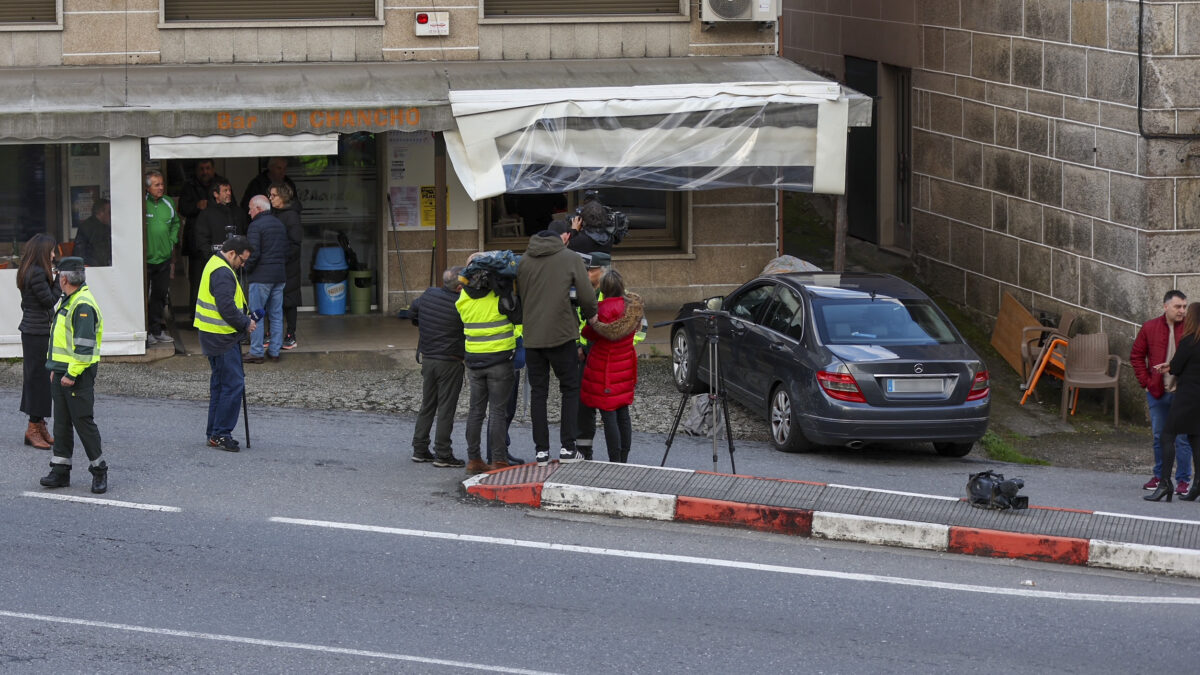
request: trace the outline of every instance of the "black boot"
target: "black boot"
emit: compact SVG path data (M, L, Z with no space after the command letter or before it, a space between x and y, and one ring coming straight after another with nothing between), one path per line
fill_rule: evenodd
M92 475L92 479L91 492L97 494L104 494L107 490L107 472L108 468L105 461L101 461L100 464L89 467L89 471Z
M69 487L70 470L70 466L61 464L51 464L51 469L48 475L40 479L40 484L45 487L52 488Z
M1168 478L1163 478L1154 492L1149 495L1144 496L1143 499L1149 501L1160 501L1165 497L1167 502L1171 502L1174 492L1174 486Z
M1184 495L1180 496L1180 500L1195 501L1200 495L1200 482L1196 481L1193 475L1193 481L1190 486L1188 492Z

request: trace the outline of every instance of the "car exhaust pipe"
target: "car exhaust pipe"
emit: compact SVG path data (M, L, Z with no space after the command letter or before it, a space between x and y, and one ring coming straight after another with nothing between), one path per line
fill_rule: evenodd
M865 442L858 440L854 440L846 443L846 447L856 450L863 448L865 446Z

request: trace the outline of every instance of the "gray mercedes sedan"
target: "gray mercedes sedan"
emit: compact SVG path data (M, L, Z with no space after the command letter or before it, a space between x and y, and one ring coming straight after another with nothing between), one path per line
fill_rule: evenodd
M794 273L756 277L727 296L684 305L677 315L671 338L674 381L681 392L693 393L707 389L712 381L710 362L715 357L725 393L769 420L772 447L785 452L801 452L818 445L839 445L855 448L874 442L931 442L939 455L964 457L987 430L990 404L989 374L983 362L929 297L910 284L894 276L877 274Z

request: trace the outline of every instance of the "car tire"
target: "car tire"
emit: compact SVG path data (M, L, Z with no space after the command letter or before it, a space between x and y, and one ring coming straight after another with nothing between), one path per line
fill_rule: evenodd
M706 388L703 382L695 372L698 356L686 330L682 328L677 328L672 335L671 342L672 378L677 390L686 394L694 394L703 392Z
M933 443L934 448L938 455L945 457L963 457L969 454L974 445L974 442L961 443L945 442Z
M775 449L782 452L793 453L805 452L811 450L814 445L803 435L799 423L799 415L795 412L789 389L783 384L777 384L773 391L768 406L768 417L770 441L770 445Z

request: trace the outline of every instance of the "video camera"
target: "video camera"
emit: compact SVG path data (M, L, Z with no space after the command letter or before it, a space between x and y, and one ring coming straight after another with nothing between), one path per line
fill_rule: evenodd
M603 227L604 232L613 238L613 245L618 244L628 235L629 227L629 219L627 215L603 204L599 197L599 191L594 189L585 190L581 205L576 208L575 215L581 215L583 205L593 201L601 204L605 213L605 221Z
M1019 478L1007 479L1001 474L989 470L984 472L971 474L968 481L966 492L970 505L979 508L1004 510L1009 509L1028 509L1028 497L1016 495L1018 491L1024 487L1024 481Z

